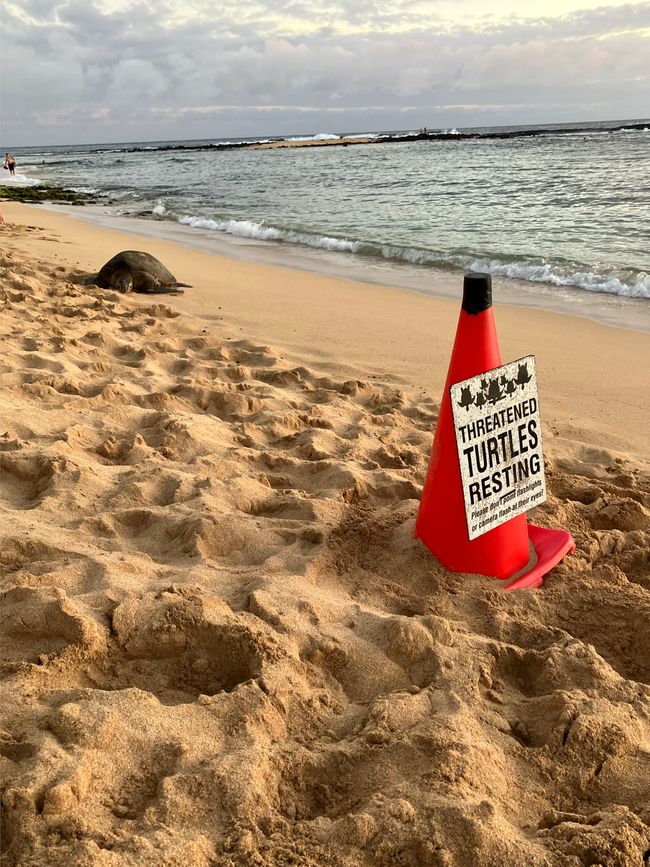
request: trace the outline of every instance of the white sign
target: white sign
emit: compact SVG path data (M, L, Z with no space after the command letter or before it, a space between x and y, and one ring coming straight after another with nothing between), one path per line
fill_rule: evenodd
M546 492L535 362L533 355L521 359L452 385L450 390L469 539L474 539L546 500Z

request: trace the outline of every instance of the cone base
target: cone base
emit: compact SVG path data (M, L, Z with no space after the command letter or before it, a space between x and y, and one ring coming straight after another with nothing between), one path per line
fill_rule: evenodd
M570 533L564 530L556 530L540 527L528 523L528 537L537 555L537 562L523 574L511 580L502 582L503 589L510 591L517 589L540 587L543 583L544 575L560 562L566 554L574 550L575 543Z

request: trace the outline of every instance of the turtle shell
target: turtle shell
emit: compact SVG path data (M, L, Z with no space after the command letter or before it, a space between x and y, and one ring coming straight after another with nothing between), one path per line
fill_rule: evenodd
M135 288L139 278L149 275L158 280L160 284L172 286L179 283L172 273L158 260L150 254L140 251L122 251L109 260L100 270L97 277L97 284L104 288L111 288L113 275L118 271L127 270L131 273Z

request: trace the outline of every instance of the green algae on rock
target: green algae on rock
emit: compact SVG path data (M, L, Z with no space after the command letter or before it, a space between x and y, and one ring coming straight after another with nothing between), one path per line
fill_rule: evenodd
M31 203L54 202L81 205L96 202L96 197L92 194L77 192L61 187L47 185L19 186L0 185L0 199Z

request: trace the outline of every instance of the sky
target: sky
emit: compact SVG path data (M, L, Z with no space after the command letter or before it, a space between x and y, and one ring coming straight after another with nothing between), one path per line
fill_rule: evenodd
M0 146L10 146L374 131L644 118L650 113L650 3L594 3L565 0L479 3L471 0L169 0L5 0L0 23Z

